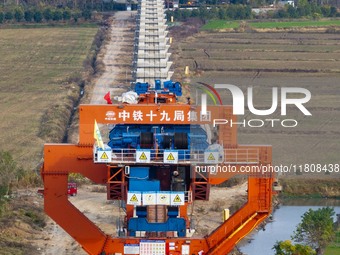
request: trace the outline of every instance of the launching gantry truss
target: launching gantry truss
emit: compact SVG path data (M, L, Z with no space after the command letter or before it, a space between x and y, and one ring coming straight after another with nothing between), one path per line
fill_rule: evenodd
M75 144L44 144L44 162L41 172L44 183L44 201L46 213L82 246L88 254L175 255L209 254L226 255L246 235L258 225L271 213L273 176L269 173L248 175L248 202L208 236L197 238L190 237L190 218L188 214L188 205L196 200L209 200L210 185L219 184L240 173L241 166L270 166L272 159L271 146L237 145L237 126L221 125L213 128L217 137L213 144L207 137L208 131L202 127L209 125L213 119L229 119L237 122L230 106L209 106L207 115L202 116L200 106L178 103L176 98L182 95L181 84L168 81L172 75L168 37L163 2L155 0L141 0L139 4L135 42L134 65L135 91L138 95L138 103L134 104L121 103L116 105L79 105L79 142ZM69 201L67 192L68 176L72 173L78 173L88 178L95 183L107 185L107 199L124 201L126 214L123 234L119 236L107 235L92 222ZM108 144L103 145L95 144L94 135L95 127L94 123L111 127ZM228 172L218 172L196 171L201 167L221 167L234 169Z
M165 249L159 254L215 254L222 255L226 254L246 235L265 219L271 212L271 203L273 179L271 175L248 175L248 202L225 222L208 236L200 238L186 237L185 233L179 234L168 234L178 229L173 225L169 227L159 224L160 228L164 234L144 237L136 237L132 229L135 225L128 229L127 235L122 237L113 237L104 233L68 200L67 189L68 174L73 173L79 173L96 183L107 185L107 198L127 201L126 212L126 220L135 219L136 206L129 204L128 197L130 184L127 178L126 166L152 165L161 171L165 166L171 168L180 166L189 172L187 191L191 193L191 200L205 200L209 199L209 189L211 184L220 184L238 173L216 173L212 175L208 173L199 173L193 170L199 161L190 161L165 164L161 154L154 158L148 163L138 163L140 156L136 157L138 149L131 153L120 154L115 150L110 150L112 153L107 163L99 163L94 154L94 120L101 124L122 124L122 116L125 116L124 125L143 125L162 126L170 124L160 113L166 113L172 125L181 126L194 124L187 118L175 120L175 114L180 110L184 117L193 114L199 116L200 108L194 109L192 105L160 104L122 105L80 105L79 144L46 144L44 148L44 162L42 173L45 189L44 197L46 213L68 233L90 254L131 254L129 248L133 247L142 254L141 247L149 243L161 243ZM218 127L218 143L223 145L223 158L213 165L225 166L230 165L238 169L243 165L270 165L272 156L271 151L271 146L247 146L237 144L237 128L226 125ZM208 107L212 119L237 119L231 113L231 107ZM188 198L183 205L178 206L178 214L174 219L184 219L186 223L185 228L189 228L190 219L187 214L187 207L190 202ZM142 120L136 121L132 116L137 110L147 117ZM204 159L199 164L204 164ZM201 124L207 124L204 120Z

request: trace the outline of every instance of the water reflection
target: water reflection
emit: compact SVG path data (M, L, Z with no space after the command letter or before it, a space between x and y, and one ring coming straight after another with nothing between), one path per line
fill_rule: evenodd
M242 252L248 255L274 255L272 248L277 241L292 239L290 238L296 228L297 224L300 223L302 215L311 208L311 209L315 210L322 207L329 206L334 207L336 214L340 214L340 200L326 199L285 199L282 203L279 209L276 210L273 215L273 221L268 223L265 228L265 230L255 230L246 240L242 241L239 247Z

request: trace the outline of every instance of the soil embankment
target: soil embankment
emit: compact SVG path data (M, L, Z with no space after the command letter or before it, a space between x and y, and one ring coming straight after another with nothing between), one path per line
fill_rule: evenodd
M281 178L280 183L283 189L281 196L286 197L300 197L321 198L333 198L340 199L340 178L311 178L300 176L297 177Z

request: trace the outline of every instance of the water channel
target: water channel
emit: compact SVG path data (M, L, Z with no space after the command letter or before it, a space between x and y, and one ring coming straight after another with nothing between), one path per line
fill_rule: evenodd
M311 208L314 210L322 207L329 206L334 208L336 214L340 214L340 200L326 199L291 199L289 200L284 200L280 206L273 214L273 221L269 222L265 227L265 230L261 229L253 231L249 238L238 245L240 249L244 254L251 255L273 255L274 253L273 247L276 241L281 241L291 239L291 236L296 228L297 224L301 222L301 216Z

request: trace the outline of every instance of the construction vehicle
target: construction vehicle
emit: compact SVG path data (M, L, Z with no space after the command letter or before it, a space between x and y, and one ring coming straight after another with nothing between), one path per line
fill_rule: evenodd
M189 99L185 104L178 101L182 94L181 84L177 82L156 80L154 84L136 82L134 93L136 102L99 105L79 105L79 144L44 144L44 162L41 172L45 187L44 196L46 213L79 243L88 254L146 254L172 255L213 254L224 255L231 251L237 243L270 215L272 208L272 188L274 179L272 174L248 173L248 202L209 235L202 237L191 237L192 231L187 207L196 200L208 200L211 185L217 185L241 173L242 166L270 166L272 162L272 146L241 145L237 144L237 126L224 125L212 126L211 121L215 119L228 119L237 121L230 106L207 106L207 111L202 113L202 108L198 105L193 105ZM107 200L121 200L126 212L123 229L119 236L111 236L104 233L68 200L68 177L70 173L78 173L98 184L105 184L107 188ZM100 126L108 126L110 130L107 142L100 138ZM228 167L234 171L205 171L201 169L220 169Z
M68 182L67 193L70 196L76 196L77 194L78 189L77 188L77 184L72 182L70 182L69 184ZM39 195L44 196L44 189L38 189L37 192Z
M78 189L77 188L77 184L73 182L69 182L71 183L68 183L68 195L71 196L76 196L77 194Z

